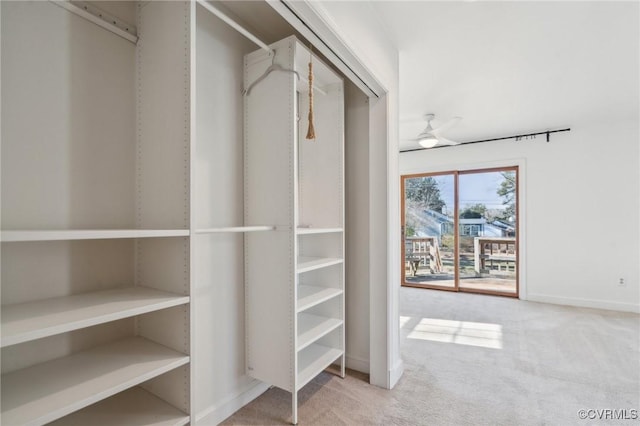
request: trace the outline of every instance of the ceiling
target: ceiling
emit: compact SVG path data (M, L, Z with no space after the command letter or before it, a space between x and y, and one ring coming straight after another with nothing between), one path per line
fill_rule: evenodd
M427 124L420 119L425 113L435 113L434 128L456 115L464 118L459 124L445 134L448 139L467 141L583 125L592 122L609 122L638 119L639 70L639 2L466 2L374 1L373 5L384 30L400 51L400 149L418 148L416 141L405 141L416 136Z

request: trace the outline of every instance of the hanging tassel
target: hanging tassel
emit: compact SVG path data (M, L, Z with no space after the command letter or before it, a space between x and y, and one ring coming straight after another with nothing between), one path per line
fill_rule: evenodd
M308 78L309 82L309 104L308 125L308 129L306 139L311 140L316 138L314 125L313 104L313 74L312 57L310 53L309 72Z

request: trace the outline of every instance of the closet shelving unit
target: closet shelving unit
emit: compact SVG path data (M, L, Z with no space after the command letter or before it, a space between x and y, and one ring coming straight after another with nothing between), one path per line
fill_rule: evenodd
M190 44L192 5L188 2L139 2L136 7L138 39L125 40L82 18L50 2L2 2L2 275L1 343L2 351L2 424L109 424L182 425L190 422L190 307L189 244Z
M75 229L71 230L12 230L2 231L1 236L2 242L50 241L96 240L101 239L151 238L189 236L189 230L184 229L166 230L134 229Z
M344 104L343 80L320 60L313 55L316 140L305 140L309 107L307 73L311 53L294 37L289 37L245 57L245 89L261 77L270 65L275 64L298 73L276 71L254 86L245 97L245 169L245 223L272 223L276 226L273 232L246 234L245 239L245 310L247 375L292 392L292 423L297 424L297 392L322 371L339 359L343 378L345 369L344 282Z

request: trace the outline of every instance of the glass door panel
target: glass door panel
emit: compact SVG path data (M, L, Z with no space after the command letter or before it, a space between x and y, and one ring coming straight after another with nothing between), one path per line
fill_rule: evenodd
M459 227L458 232L459 250L458 257L460 290L476 292L512 295L517 295L517 234L517 169L503 169L482 171L460 172L458 176L459 190L458 217Z
M403 257L402 279L403 285L456 290L455 253L456 242L455 223L455 201L456 173L452 174L439 174L404 176L402 180L403 200L403 239L402 243Z

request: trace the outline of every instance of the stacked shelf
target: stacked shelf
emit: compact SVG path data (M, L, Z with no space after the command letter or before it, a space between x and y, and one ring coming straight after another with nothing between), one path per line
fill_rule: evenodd
M123 239L146 238L152 238L189 236L189 230L183 229L151 230L153 229L85 229L81 230L8 230L2 231L0 239L4 242L54 241L91 240L102 239Z
M343 320L302 313L298 315L298 329L297 350L300 351L302 350L338 327L342 326Z
M67 416L60 420L52 422L49 426L110 426L117 425L138 426L182 426L189 423L189 416L139 387L134 387Z
M143 287L127 287L73 295L24 303L3 306L1 314L1 347L17 344L29 341L125 318L189 303L189 297Z
M322 228L302 227L298 227L297 230L297 234L300 235L318 234L335 233L343 232L343 228Z
M344 259L336 258L325 258L315 257L299 256L298 259L298 263L297 267L298 273L302 273L311 271L342 263Z
M58 424L87 424L83 419L93 419L97 414L104 424L119 424L126 417L126 424L135 424L138 418L144 424L162 424L183 425L189 422L188 415L139 387L133 387L189 364L189 355L139 336L133 336L2 374L2 422L8 424L22 424L39 425L58 420ZM140 318L146 314L160 313L173 308L187 306L191 300L189 296L142 286L128 286L2 305L0 326L1 330L0 347L14 349L35 341L133 317ZM141 238L141 234L136 230L116 231L106 230L72 231L4 231L10 236L3 242L9 250L16 241L39 245L44 241L65 241L63 235L71 240ZM146 232L141 233L147 238L181 236L185 233L176 231ZM127 411L109 409L121 405L120 400L127 400ZM66 414L75 413L69 423ZM128 389L126 394L118 394Z
M344 354L344 312L342 304L344 299L343 280L343 259L336 257L315 257L299 256L297 267L298 280L297 293L297 338L298 376L296 384L296 390L300 389L316 376ZM337 229L326 232L326 228L321 230L313 229L309 232L297 233L305 239L304 243L298 242L302 250L315 250L326 245L316 240L324 235L341 242L343 230ZM341 374L344 378L344 361L342 365Z
M324 302L340 295L344 293L342 289L327 287L323 287L307 285L298 285L298 291L297 308L298 312L306 310L316 305Z
M344 354L342 350L325 346L318 344L312 344L298 355L298 376L297 391L303 387L316 376Z
M190 358L183 354L139 337L134 337L105 345L6 374L2 376L2 421L7 424L42 424L53 421L96 402L188 363Z
M86 14L73 14L51 2L2 3L2 87L11 88L2 96L2 232L2 304L0 318L0 342L2 362L0 423L9 425L74 424L186 424L190 421L191 353L191 278L188 266L191 239L189 178L190 115L188 79L191 59L185 52L185 41L191 33L191 4L187 2L125 2L116 6L105 1L91 20L98 25L85 21ZM141 37L127 41L105 30L110 23L99 18L114 14L131 20L122 24ZM101 52L88 60L87 52Z

